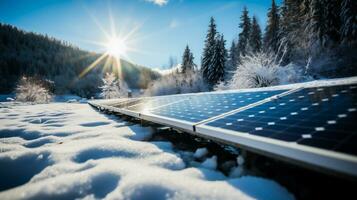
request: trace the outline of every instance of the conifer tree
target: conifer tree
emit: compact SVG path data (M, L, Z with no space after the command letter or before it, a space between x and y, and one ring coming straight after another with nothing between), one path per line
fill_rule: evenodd
M216 84L221 81L223 81L225 73L225 68L227 57L227 51L225 47L225 42L223 35L219 35L219 33L216 38L216 42L214 54L212 62L212 66L211 71L210 69L208 75L210 86L211 87L212 87Z
M238 49L240 55L245 56L248 50L248 45L251 28L251 22L248 14L249 14L247 9L248 8L244 7L242 14L240 18L241 20L241 24L240 22L239 27L241 30L240 34L239 32Z
M297 40L299 34L298 31L301 24L299 21L300 16L299 15L301 0L284 0L281 9L280 31L280 37L279 35L280 40L279 45L283 45L287 47L284 58L284 61L289 62L294 53L297 48L298 41ZM283 52L279 52L277 53L281 53Z
M324 45L327 38L325 36L326 30L324 24L324 8L322 2L319 0L311 0L310 5L310 18L309 27L308 27L310 31L309 37L310 43L317 43L323 46Z
M300 25L299 20L299 12L300 8L301 0L284 0L281 9L281 21L280 25L281 27L281 31L282 37L291 37L291 35L297 28Z
M279 34L280 22L279 9L275 2L275 0L272 0L272 4L271 7L268 12L268 18L267 25L265 30L264 39L264 47L265 51L271 51L275 53L277 53L279 46L279 40L280 42Z
M217 33L215 21L213 17L211 17L208 31L205 42L205 46L203 50L203 55L201 63L201 69L203 78L208 84L209 82L209 80L208 75L209 71L212 67L212 62L214 54L216 43L216 37Z
M261 51L262 41L262 36L261 29L259 25L255 16L254 16L252 20L251 30L249 40L249 45L252 52L252 53L256 53L260 51Z
M185 74L185 73L190 72L194 70L194 64L193 59L194 59L193 55L190 50L188 45L187 45L184 52L182 60L181 72Z
M357 2L354 0L342 0L341 7L340 17L342 22L340 30L341 38L342 43L350 45L356 45L357 43L357 11L356 13L357 7Z
M233 73L236 69L238 65L239 54L237 50L237 46L234 40L233 40L231 44L231 46L229 50L228 55L226 67L225 72L225 80L227 80L231 78Z
M332 0L334 1L328 0L324 0L324 20L326 31L326 35L328 38L330 44L334 44L339 41L340 37L340 33L339 32L341 26L340 15L339 17L341 10L341 0Z

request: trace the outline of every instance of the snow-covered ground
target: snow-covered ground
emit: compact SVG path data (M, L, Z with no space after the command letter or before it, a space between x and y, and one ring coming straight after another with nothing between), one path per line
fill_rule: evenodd
M153 142L141 141L149 137L154 131L150 128L129 124L114 117L99 113L86 104L53 103L49 104L32 105L9 103L0 103L0 199L73 199L80 198L93 199L97 198L116 199L272 199L277 200L294 198L287 190L272 180L249 176L237 178L228 178L218 171L214 170L214 156L197 167L186 167L184 161L168 142ZM201 149L196 152L197 156L203 156L205 150Z

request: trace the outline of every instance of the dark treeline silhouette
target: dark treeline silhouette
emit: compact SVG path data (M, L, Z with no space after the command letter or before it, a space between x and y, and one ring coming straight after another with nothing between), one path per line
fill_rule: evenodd
M0 93L9 93L13 91L18 80L23 76L30 76L45 80L50 80L54 82L54 92L58 94L65 93L73 93L85 97L89 97L98 92L98 88L102 83L101 79L106 72L114 68L113 66L103 69L105 63L105 59L97 64L94 68L82 77L78 76L101 55L93 52L88 52L80 49L66 42L47 36L21 30L13 26L0 23ZM133 64L121 59L122 73L123 78L130 88L146 88L150 81L159 77L158 73L148 68Z

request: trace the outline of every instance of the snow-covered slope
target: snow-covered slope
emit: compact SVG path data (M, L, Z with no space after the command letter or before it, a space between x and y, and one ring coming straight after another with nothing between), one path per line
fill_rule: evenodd
M290 193L274 181L249 176L232 179L227 178L218 171L202 168L186 168L184 162L168 142L151 142L139 141L149 137L154 131L150 128L145 128L138 125L131 125L124 121L98 113L86 104L79 104L57 103L37 105L22 105L3 102L0 106L0 199L46 199L50 198L63 199L88 198L127 199L252 199L294 199Z

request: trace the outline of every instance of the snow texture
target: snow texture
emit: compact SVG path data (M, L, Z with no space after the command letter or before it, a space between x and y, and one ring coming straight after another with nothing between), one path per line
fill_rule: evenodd
M4 200L11 199L151 199L294 199L289 192L274 181L256 177L248 176L237 178L228 178L218 171L210 170L216 167L217 156L208 159L201 165L211 169L191 167L187 168L182 158L175 152L171 143L167 142L150 142L140 141L149 137L153 132L151 128L132 125L111 116L103 115L92 109L89 105L74 103L58 103L29 105L9 102L0 104L0 199Z
M213 170L217 168L217 156L212 156L211 158L207 158L202 164L202 167L209 169L213 169Z
M194 156L196 158L201 158L208 154L208 152L207 148L199 148L195 151Z

